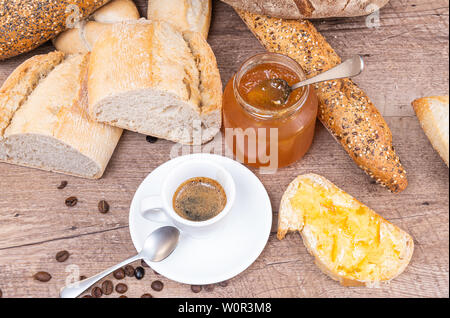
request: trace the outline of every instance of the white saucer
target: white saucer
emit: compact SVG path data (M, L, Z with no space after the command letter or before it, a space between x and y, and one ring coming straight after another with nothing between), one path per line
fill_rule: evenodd
M196 239L182 234L178 245L174 252L166 259L157 263L146 261L155 271L172 280L182 283L199 285L216 283L227 280L239 274L251 265L258 257L263 250L269 237L272 223L272 210L269 197L263 185L255 175L247 168L241 164L229 158L211 154L194 154L178 157L161 165L150 173L140 185L132 201L130 209L129 224L132 241L136 249L140 251L147 236L153 231L163 225L143 218L139 211L140 203L144 197L159 194L161 182L173 166L192 158L200 158L213 161L221 165L231 173L236 185L236 199L232 209L225 219L223 228L207 239Z

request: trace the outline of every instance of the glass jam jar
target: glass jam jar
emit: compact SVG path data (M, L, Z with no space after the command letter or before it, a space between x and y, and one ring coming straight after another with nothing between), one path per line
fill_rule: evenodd
M254 56L247 60L230 80L226 86L223 97L223 128L225 132L225 141L228 149L232 150L237 160L247 165L274 169L284 167L297 161L303 157L310 147L313 139L318 108L318 101L313 87L309 86L293 91L285 104L271 107L267 105L260 104L254 99L249 99L249 93L258 87L265 79L283 78L290 85L307 78L302 69L296 61L284 55L273 53L262 53Z

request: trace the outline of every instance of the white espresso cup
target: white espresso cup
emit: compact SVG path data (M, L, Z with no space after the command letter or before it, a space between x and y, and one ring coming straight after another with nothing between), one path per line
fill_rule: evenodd
M183 233L196 238L204 238L215 232L223 223L223 221L232 208L235 198L235 184L233 179L229 172L221 166L209 160L197 159L190 159L173 168L163 181L160 194L147 197L142 200L140 210L143 217L154 222L166 224L173 224ZM175 212L173 205L173 198L176 191L182 183L189 179L197 177L206 177L215 180L221 185L225 192L227 201L225 206L222 211L213 218L203 221L193 221L185 219Z

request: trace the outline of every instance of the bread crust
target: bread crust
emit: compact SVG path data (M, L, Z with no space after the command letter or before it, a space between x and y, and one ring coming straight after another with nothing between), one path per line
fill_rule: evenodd
M156 0L149 0L148 3L147 18L150 20L156 20L170 22L182 31L190 31L199 32L206 38L207 38L209 31L212 7L212 0L168 0L164 1Z
M31 92L38 84L40 80L48 75L64 58L64 53L54 51L47 54L37 55L32 57L21 64L10 74L3 84L0 89L0 141L3 137L4 131L8 126L13 116L17 109L26 99ZM14 103L9 104L8 104L9 100Z
M89 17L85 20L79 22L74 28L66 30L53 39L53 43L57 50L67 54L84 53L90 52L96 40L100 35L104 31L111 28L113 23L117 23L130 20L139 20L139 13L133 1L131 0L113 0L97 10Z
M412 257L414 249L414 243L411 236L388 221L381 217L382 222L388 228L394 229L402 233L405 243L405 249L401 251L402 255L401 261L395 267L391 276L387 280L364 281L358 280L348 276L344 276L334 271L331 265L322 260L319 256L311 241L304 231L305 225L304 217L301 211L295 210L290 201L296 194L302 180L308 179L313 182L319 187L325 189L328 193L332 190L337 192L332 197L338 197L339 202L344 202L349 205L354 206L366 206L336 186L325 178L319 175L310 173L305 175L300 175L291 182L282 197L278 217L278 225L277 238L281 240L290 232L298 232L302 235L302 240L309 253L314 256L316 265L326 274L344 286L351 287L359 286L376 287L382 282L388 282L402 273L408 265ZM371 213L376 214L373 210L369 209Z
M77 174L59 169L52 168L41 164L31 164L15 158L6 153L6 157L0 159L5 162L88 178L97 179L101 177L117 144L122 132L121 129L95 122L89 118L87 111L87 98L85 86L88 58L89 54L66 56L61 52L52 52L48 54L36 56L26 61L11 74L1 91L5 94L17 91L20 86L24 98L16 109L8 113L8 118L5 117L6 126L0 134L0 155L9 138L24 136L34 136L38 138L44 138L64 147L68 147L97 166L97 172L93 174ZM34 80L35 76L41 78L37 84ZM5 106L0 103L0 114Z
M367 15L381 8L387 4L390 0L338 0L334 1L324 0L269 0L265 1L255 0L221 0L227 3L238 9L247 11L253 13L267 15L273 17L287 19L299 19L306 18L311 19L337 17L346 17Z
M75 15L73 8L78 8L80 19L84 19L97 9L108 2L109 0L20 0L11 1L5 0L0 0L0 60L15 56L22 53L27 52L39 46L67 28L66 23L71 17Z
M412 106L417 116L424 131L431 143L433 147L439 154L448 167L449 165L449 129L448 125L449 121L449 95L446 96L435 96L420 98L413 101Z
M402 192L407 186L406 172L402 165L398 156L393 148L391 131L384 119L365 93L350 78L319 83L314 85L319 99L319 109L318 118L322 123L342 146L359 167L371 177L394 193ZM288 55L299 63L309 78L325 71L335 66L341 62L340 58L324 38L308 20L301 21L276 19L237 10L240 16L267 50Z
M114 25L113 29L103 33L101 38L97 41L92 52L89 70L89 81L88 85L90 114L94 118L109 124L141 133L155 136L186 144L200 144L208 141L214 137L219 131L221 123L221 107L222 86L215 56L206 41L201 34L189 31L182 33L169 23L160 21L151 22L142 19L136 22L126 22ZM103 110L103 104L112 99L143 90L155 90L184 104L185 109L200 119L203 126L200 141L191 135L187 136L183 133L178 134L173 131L181 127L172 126L166 136L150 126L149 121L153 125L156 118L144 119L138 123L128 122L123 118L115 118L111 120L103 120L99 115ZM193 125L187 119L181 119L185 125ZM172 105L160 105L161 109Z

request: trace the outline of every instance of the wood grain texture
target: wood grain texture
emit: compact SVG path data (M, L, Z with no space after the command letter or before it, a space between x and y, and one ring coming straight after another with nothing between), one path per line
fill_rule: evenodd
M441 0L417 2L410 0L393 0L380 12L381 26L377 29L367 29L364 18L330 19L314 23L343 58L359 53L365 55L367 70L355 80L368 94L385 117L392 131L394 144L408 173L409 186L403 193L395 195L376 185L359 169L323 127L318 123L312 148L302 160L289 167L279 170L276 175L260 175L255 171L267 189L274 208L274 220L283 191L298 174L313 172L322 175L412 235L416 246L412 260L405 272L388 285L375 289L342 287L320 272L297 234L291 234L281 241L276 240L276 222L266 248L256 262L247 270L231 280L226 288L216 286L213 292L192 293L189 286L169 281L148 269L144 280L126 279L129 289L127 296L138 297L147 291L158 297L449 297L449 170L427 140L410 105L411 101L419 96L448 94L448 2ZM4 297L57 297L73 264L78 267L81 275L92 275L135 253L128 230L128 212L133 193L147 174L170 158L171 142L160 140L153 144L147 143L143 135L125 132L102 179L95 181L76 178L0 163L0 287ZM216 54L224 85L245 59L263 49L233 10L219 1L214 1L212 24L208 40ZM48 52L54 48L48 44L29 53L0 63L0 83L21 62L34 54ZM49 283L38 283L31 276L39 270L49 271L53 277ZM54 259L56 252L67 249L72 254L65 263L57 263ZM106 214L98 213L97 204L102 198L110 202L111 210ZM74 208L65 207L64 200L73 194L80 200ZM151 291L150 282L160 279L165 286L162 292ZM141 15L145 15L146 3L137 0ZM62 190L56 189L62 180L68 180L68 186Z

